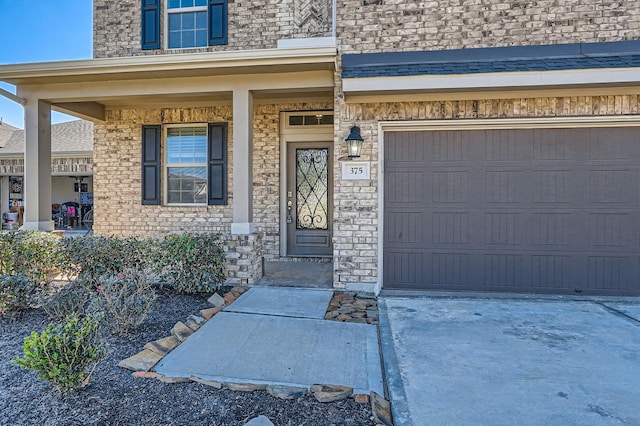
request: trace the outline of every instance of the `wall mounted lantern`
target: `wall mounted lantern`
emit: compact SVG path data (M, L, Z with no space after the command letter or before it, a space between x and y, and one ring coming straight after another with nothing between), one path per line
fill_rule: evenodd
M348 158L356 158L360 157L363 139L360 133L360 128L357 126L353 126L350 131L349 136L345 140L347 145L348 153Z

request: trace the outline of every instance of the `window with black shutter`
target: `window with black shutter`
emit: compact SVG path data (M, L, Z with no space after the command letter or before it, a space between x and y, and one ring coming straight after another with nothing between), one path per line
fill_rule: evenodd
M207 125L198 125L190 124L166 126L164 130L164 141L162 141L162 130L160 126L143 126L142 175L142 204L160 204L160 188L163 188L163 205L223 205L227 203L227 123L212 123Z
M166 49L177 49L194 48L227 44L228 38L228 0L164 0L166 16L164 27L165 33ZM142 50L157 49L161 47L160 41L161 11L160 0L142 0Z

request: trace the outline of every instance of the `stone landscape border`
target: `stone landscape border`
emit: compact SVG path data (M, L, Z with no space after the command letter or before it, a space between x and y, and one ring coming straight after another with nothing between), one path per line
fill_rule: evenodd
M374 420L379 424L389 426L393 425L390 402L374 391L369 394L353 394L353 388L332 384L316 384L308 388L302 387L244 383L225 383L204 379L194 376L187 378L168 377L152 371L157 363L194 333L205 323L247 291L249 287L235 286L222 296L216 292L206 301L212 306L199 311L199 315L191 315L184 321L179 321L171 328L171 335L146 344L140 352L119 362L119 367L133 371L134 377L156 379L164 383L177 383L196 382L218 389L225 388L234 391L265 391L277 398L288 400L303 397L309 393L318 401L322 403L337 401L351 397L358 403L370 403ZM377 300L375 296L367 293L335 292L323 317L327 320L377 325L379 321Z

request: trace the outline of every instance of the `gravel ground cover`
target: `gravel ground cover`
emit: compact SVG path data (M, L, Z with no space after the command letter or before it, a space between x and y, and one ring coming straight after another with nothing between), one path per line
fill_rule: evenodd
M0 425L160 425L243 425L254 417L265 415L276 425L373 425L369 404L358 404L352 399L322 404L310 396L291 401L281 400L261 391L248 393L214 389L197 383L165 384L156 380L135 378L130 372L116 366L119 361L136 353L148 342L167 336L176 321L183 320L207 306L206 298L198 296L176 295L167 290L162 290L152 312L136 332L121 337L105 333L110 353L95 369L89 386L61 395L53 386L37 377L37 373L14 365L9 360L22 356L23 339L33 331L41 331L50 321L42 309L30 311L13 321L0 318ZM215 351L215 343L210 349Z

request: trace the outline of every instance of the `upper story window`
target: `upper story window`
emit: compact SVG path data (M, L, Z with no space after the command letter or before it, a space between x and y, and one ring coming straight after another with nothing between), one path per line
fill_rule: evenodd
M167 22L168 44L169 49L183 48L204 47L208 45L207 33L208 35L207 20L208 11L207 8L207 0L168 0L168 5L167 9L168 17Z
M161 48L160 35L160 18L161 4L165 5L164 44L164 49L173 49L194 48L227 44L227 37L228 25L227 18L228 0L142 0L141 27L141 46L143 50L153 50Z

